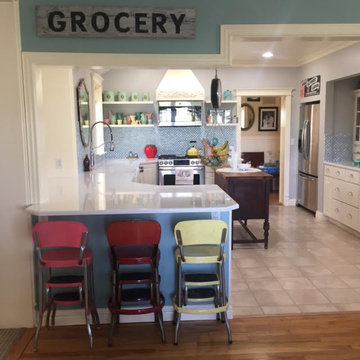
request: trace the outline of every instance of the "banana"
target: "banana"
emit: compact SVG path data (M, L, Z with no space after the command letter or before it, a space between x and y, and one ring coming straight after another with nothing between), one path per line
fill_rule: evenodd
M216 152L224 150L227 146L228 148L229 143L228 145L228 141L225 141L223 145L219 146L213 146L212 148L213 152Z
M221 149L214 149L213 147L213 152L214 156L216 156L218 157L227 155L229 151L229 145L227 141L219 148Z

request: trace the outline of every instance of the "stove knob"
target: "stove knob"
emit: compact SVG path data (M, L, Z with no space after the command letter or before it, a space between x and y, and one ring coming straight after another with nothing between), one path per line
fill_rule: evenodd
M169 161L169 165L173 165L173 161Z
M160 160L159 165L163 165L163 161L161 161Z
M167 165L169 163L166 161L164 161L164 165Z

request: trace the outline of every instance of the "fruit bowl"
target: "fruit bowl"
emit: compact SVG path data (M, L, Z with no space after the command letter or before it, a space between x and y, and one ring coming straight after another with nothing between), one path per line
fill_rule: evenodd
M250 169L251 165L250 163L242 163L238 164L239 171L240 170L244 171Z

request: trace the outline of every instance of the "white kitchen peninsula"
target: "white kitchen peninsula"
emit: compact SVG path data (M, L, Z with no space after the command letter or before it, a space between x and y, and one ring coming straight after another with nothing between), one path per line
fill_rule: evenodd
M71 220L84 222L89 227L89 247L94 251L94 264L96 303L102 321L106 322L110 320L107 308L107 302L110 295L110 270L108 246L105 230L108 223L112 221L126 219L154 219L160 223L162 230L160 245L161 257L160 263L161 285L161 290L165 298L164 316L165 320L172 320L172 298L175 288L175 267L174 254L175 242L173 234L173 227L179 221L185 220L218 218L225 221L229 226L228 240L231 239L232 210L237 209L238 205L234 200L216 185L200 185L166 186L151 185L136 182L139 165L142 160L108 160L93 171L79 174L79 177L53 179L49 180L47 202L30 206L26 209L33 217L33 222L47 220ZM230 294L231 274L230 267L231 257L227 255L226 271L228 296ZM226 253L230 255L231 241L227 241ZM152 320L148 317L139 317L139 321ZM228 316L232 317L231 305Z

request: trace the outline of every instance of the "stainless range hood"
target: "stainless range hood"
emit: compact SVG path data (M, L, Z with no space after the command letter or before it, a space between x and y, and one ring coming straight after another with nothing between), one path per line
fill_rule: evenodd
M167 70L158 87L156 91L156 101L181 101L186 100L190 101L195 100L199 101L204 101L205 97L205 92L203 87L194 74L191 70L183 69L185 70L177 69L171 69Z

